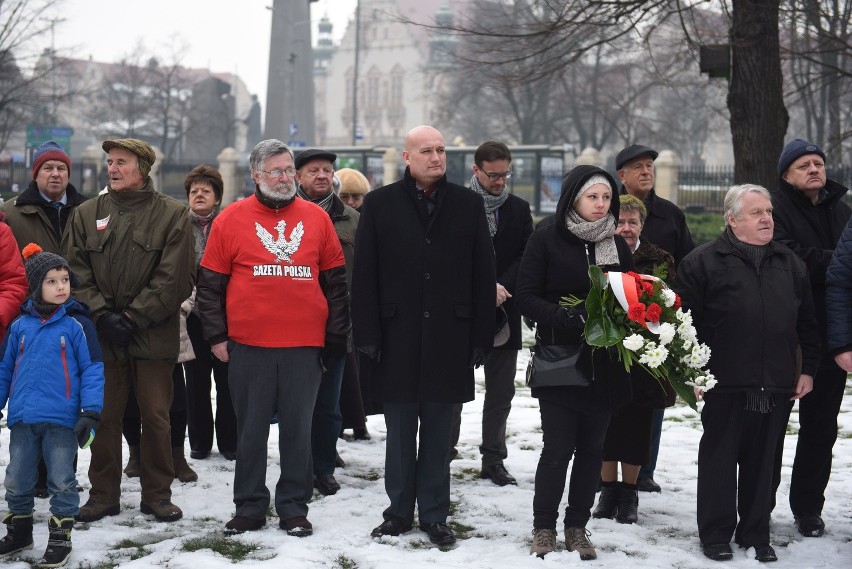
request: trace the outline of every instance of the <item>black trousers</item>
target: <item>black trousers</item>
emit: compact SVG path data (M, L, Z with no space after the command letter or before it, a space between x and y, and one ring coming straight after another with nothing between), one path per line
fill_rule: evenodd
M533 504L535 529L556 529L558 510L564 492L569 462L574 456L574 464L571 471L568 495L568 504L565 511L564 526L569 527L585 527L590 517L600 474L604 441L611 414L599 409L588 409L562 401L558 402L539 397L543 442L543 447L535 475L535 491Z
M236 420L229 387L228 362L222 362L213 356L209 344L203 337L200 320L197 315L191 314L187 317L187 331L197 358L183 364L186 376L187 420L188 434L191 450L206 453L212 449L215 424L217 447L220 452L236 452L237 431ZM216 410L214 419L211 401L211 372L216 386Z
M340 410L342 417L342 429L366 429L366 420L365 409L359 375L359 353L356 349L346 354L345 364L340 396Z
M384 512L385 520L395 516L409 524L413 523L415 503L418 509L418 516L421 523L445 522L449 514L450 498L450 474L449 470L450 432L453 416L460 405L447 403L383 403L387 431L385 473L385 487L391 504Z
M485 384L485 394L482 415L482 442L479 447L483 468L502 464L508 455L505 441L507 420L511 410L511 405L515 392L515 380L518 350L498 350L494 349L490 354L484 366ZM458 411L453 420L451 445L454 449L459 441L462 405L458 407Z
M813 381L813 390L799 401L799 430L795 457L793 462L789 501L792 512L796 515L821 514L825 499L825 492L831 473L833 447L837 438L838 430L837 418L846 386L846 372L838 367L831 356L825 356ZM781 476L785 431L782 431L776 450L773 473L773 507ZM786 424L793 406L792 402L786 406Z
M732 536L736 543L744 547L769 544L769 526L771 506L771 482L774 451L786 423L786 404L778 404L768 414L745 410L746 393L711 393L706 395L701 417L704 432L699 445L697 499L697 521L701 544L730 543ZM776 396L777 403L783 397Z

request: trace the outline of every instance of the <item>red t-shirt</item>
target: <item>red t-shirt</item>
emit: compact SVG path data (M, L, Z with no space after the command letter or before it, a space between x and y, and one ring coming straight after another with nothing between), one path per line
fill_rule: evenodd
M319 283L319 272L345 264L342 249L328 214L315 204L299 199L276 212L260 203L254 195L228 206L218 215L213 224L201 263L207 269L230 276L226 294L226 310L229 338L243 344L262 347L324 346L328 305Z

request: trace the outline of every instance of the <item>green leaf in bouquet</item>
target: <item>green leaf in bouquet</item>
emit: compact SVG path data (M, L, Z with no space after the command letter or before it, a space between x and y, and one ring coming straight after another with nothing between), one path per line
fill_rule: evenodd
M678 396L693 409L697 411L697 399L696 399L693 387L684 383L682 378L675 378L672 374L669 378L671 384Z

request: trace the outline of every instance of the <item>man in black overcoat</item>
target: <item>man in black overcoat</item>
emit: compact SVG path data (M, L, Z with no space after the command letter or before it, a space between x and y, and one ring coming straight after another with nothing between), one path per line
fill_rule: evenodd
M494 247L496 263L496 305L506 312L510 334L505 343L494 347L484 367L486 389L482 414L482 441L479 449L483 459L479 478L489 479L496 485L503 486L517 483L502 464L508 455L505 441L507 421L515 391L515 379L518 351L522 348L521 329L521 315L512 297L522 256L527 242L534 228L529 203L509 191L508 181L511 177L511 154L504 142L488 141L478 147L474 155L473 174L469 188L483 197L490 236ZM461 420L461 407L453 425L452 449L458 443Z
M384 512L384 522L373 530L372 536L395 535L411 530L417 503L420 526L434 544L447 545L456 540L446 523L450 502L449 456L451 423L457 406L474 398L474 367L482 365L493 342L495 322L494 288L495 282L494 256L481 196L446 180L445 141L440 132L429 126L418 126L406 135L403 157L407 167L402 180L368 193L364 201L356 239L352 291L352 305L356 347L376 362L370 397L383 403L387 429L385 483L390 505Z

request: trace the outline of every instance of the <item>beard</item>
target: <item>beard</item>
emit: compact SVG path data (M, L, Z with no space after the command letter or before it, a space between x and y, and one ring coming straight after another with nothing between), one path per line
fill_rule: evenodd
M286 201L292 199L296 193L296 185L291 181L289 182L280 182L271 187L267 184L263 182L258 182L258 187L260 192L264 197L273 201Z

